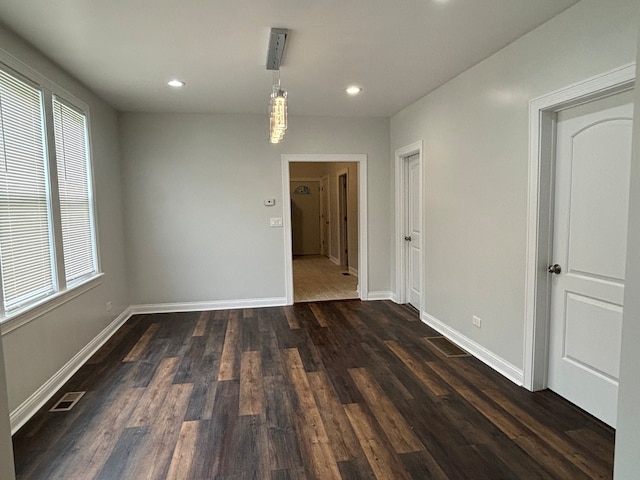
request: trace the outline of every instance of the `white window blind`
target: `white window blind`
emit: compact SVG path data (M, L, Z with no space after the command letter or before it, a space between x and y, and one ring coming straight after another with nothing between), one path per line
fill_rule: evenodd
M89 161L87 146L87 138L86 117L54 96L53 103L54 131L58 177L65 275L67 285L96 272L95 252L93 230Z
M8 312L48 295L54 291L52 260L52 240L47 187L47 173L43 135L42 97L40 90L0 70L0 261L2 280L4 311Z

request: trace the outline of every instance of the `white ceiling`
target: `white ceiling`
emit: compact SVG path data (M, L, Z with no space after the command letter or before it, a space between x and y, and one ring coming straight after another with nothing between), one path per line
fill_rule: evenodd
M0 20L12 30L26 39L119 110L134 111L241 113L266 113L273 75L265 67L270 26L291 29L281 69L282 85L289 93L289 114L388 117L578 1L576 0L37 0L1 0ZM353 82L365 88L359 97L347 97L343 90ZM186 87L176 90L165 85L174 76L187 82Z

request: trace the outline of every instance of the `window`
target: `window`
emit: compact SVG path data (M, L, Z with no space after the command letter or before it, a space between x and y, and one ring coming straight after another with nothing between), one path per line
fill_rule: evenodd
M92 199L92 188L86 114L49 90L26 79L0 65L0 265L1 289L0 320L56 295L97 274L97 257ZM54 122L48 129L46 120L50 118Z
M70 284L95 272L94 247L90 182L86 130L86 118L83 114L68 106L56 97L53 97L54 125L60 206L65 277L66 283Z

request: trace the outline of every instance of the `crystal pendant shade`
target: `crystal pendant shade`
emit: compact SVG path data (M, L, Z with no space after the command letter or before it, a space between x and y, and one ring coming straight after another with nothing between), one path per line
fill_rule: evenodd
M284 137L287 126L287 92L281 89L279 85L274 85L273 92L271 97L269 113L270 119L270 142L275 144L280 142Z

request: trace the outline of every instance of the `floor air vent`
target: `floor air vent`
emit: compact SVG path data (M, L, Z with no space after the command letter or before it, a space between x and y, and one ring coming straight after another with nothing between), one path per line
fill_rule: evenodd
M467 352L463 350L444 337L432 337L426 339L432 344L447 357L457 357L470 356Z
M65 393L61 399L50 409L50 412L62 412L71 410L82 397L86 393L84 390L79 392L69 392Z

